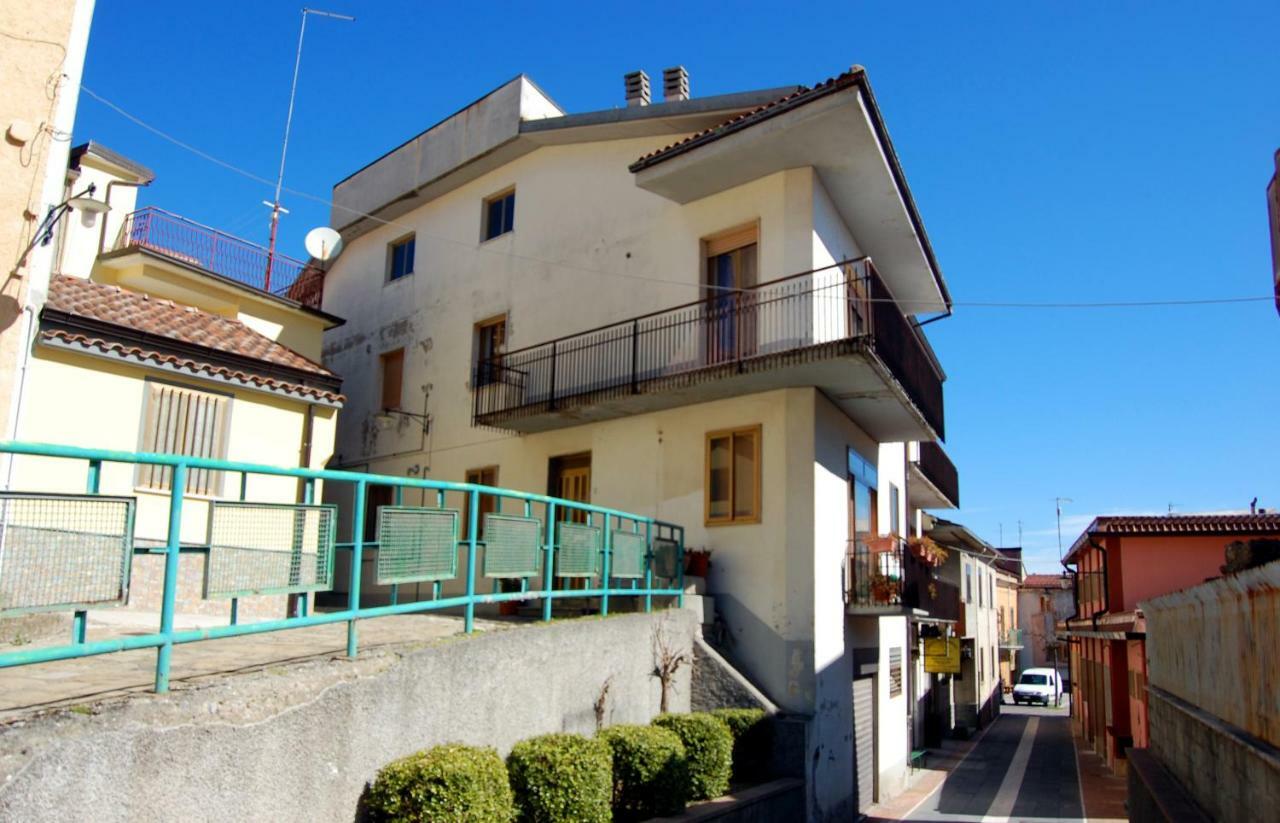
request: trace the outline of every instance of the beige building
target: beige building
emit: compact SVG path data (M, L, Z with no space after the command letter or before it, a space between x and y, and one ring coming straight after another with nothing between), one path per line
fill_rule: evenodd
M344 401L338 376L320 364L322 334L342 321L317 309L319 295L306 292L309 275L304 263L276 257L277 294L261 288L267 253L259 247L157 208L135 209L138 188L154 177L149 170L95 142L73 148L66 178L67 192L93 182L108 211L82 213L60 223L51 245L55 269L37 318L15 439L114 450L174 453L280 466L325 467L332 453L337 413ZM253 475L242 488L240 475L198 471L188 475L183 512L179 613L230 616L229 599L206 600L202 594L210 501L298 502L302 497L297 479ZM135 538L140 547L165 543L171 483L167 470L108 463L102 469L100 492L137 498ZM84 491L84 465L54 458L21 457L13 459L8 487L24 491ZM134 557L128 607L158 610L164 556L140 551ZM242 618L286 616L285 597L244 597L238 608Z
M346 377L350 401L339 426L334 466L393 475L470 480L590 501L684 525L687 546L711 551L710 585L727 654L774 702L809 719L805 759L813 764L807 805L816 816L839 817L899 792L908 780L911 649L903 590L903 544L924 501L908 447L943 436L942 370L913 317L949 310L949 297L864 72L859 67L825 84L689 98L683 70L670 71L667 100L650 101L647 82L633 76L627 107L568 114L527 77L518 77L336 184L332 217L347 242L324 281L325 307L349 320L325 337L325 365ZM367 518L389 499L373 494Z
M9 1L0 4L0 31L4 31L0 56L0 129L5 133L0 145L0 254L3 260L3 281L0 285L0 419L4 426L0 439L13 436L17 401L21 397L27 350L53 266L53 243L42 243L54 222L76 216L65 213L64 183L85 55L95 0L50 0L38 3Z

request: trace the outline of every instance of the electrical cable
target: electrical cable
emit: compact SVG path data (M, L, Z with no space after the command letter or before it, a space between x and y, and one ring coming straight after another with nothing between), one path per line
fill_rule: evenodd
M631 279L665 285L705 288L705 284L693 283L687 280L671 280L641 275L607 271L561 261L554 261L490 248L454 238L422 233L415 227L341 205L328 198L284 186L284 191L298 197L337 209L381 224L416 232L414 236L463 246L471 250L551 267L608 277ZM1031 301L952 300L952 307L985 308L1059 309L1145 308L1160 307L1235 304L1269 301L1276 299L1271 295L1261 296L1195 298L1177 298L1160 300L1068 301L1035 302ZM175 137L139 118L82 84L81 91L140 127L215 165L264 185L274 187L275 182L221 159ZM916 301L891 298L873 298L868 296L862 299L867 302L887 302L905 306L915 303L936 309L936 301ZM750 288L716 286L717 290L729 292L755 292Z

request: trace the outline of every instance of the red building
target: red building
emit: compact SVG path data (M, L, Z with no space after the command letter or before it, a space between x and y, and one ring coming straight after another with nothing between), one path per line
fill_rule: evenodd
M1076 612L1059 629L1069 638L1072 684L1072 718L1075 731L1117 771L1125 770L1125 748L1148 745L1146 678L1145 625L1140 602L1221 576L1225 546L1232 541L1262 537L1280 537L1280 513L1217 515L1113 516L1096 518L1071 547L1063 562L1074 572Z

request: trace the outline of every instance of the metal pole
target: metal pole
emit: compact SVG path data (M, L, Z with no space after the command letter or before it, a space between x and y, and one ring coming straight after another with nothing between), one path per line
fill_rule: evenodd
M603 537L603 557L602 582L601 615L606 617L609 613L609 590L611 571L611 516L606 513L603 517L604 532Z
M348 21L354 21L355 17L311 9L304 7L301 11L302 18L297 48L288 109L282 147L281 158L274 198L270 205L272 209L271 227L264 286L264 291L270 291L270 282L276 243L279 216L282 211L280 201L286 164L287 150L290 133L307 18L308 13Z
M77 609L73 616L73 643L82 644L87 640L87 611ZM98 494L100 490L100 483L102 460L89 460L86 487L87 494Z
M354 613L359 609L360 600L361 570L363 559L364 530L367 481L359 480L356 484L356 490L354 503L351 566L349 585L348 610ZM357 653L357 628L355 618L348 621L348 634L347 651L348 657L354 658Z
M554 552L556 505L553 501L546 505L546 537L544 567L544 591L546 595L543 600L543 620L549 622L552 618L553 599L549 596L554 587Z
M467 566L466 595L467 599L465 607L464 630L467 634L474 630L475 588L475 569L477 548L478 511L480 499L478 491L472 489L469 493L468 517Z
M179 569L182 511L187 471L186 463L178 463L173 469L171 476L171 488L161 613L160 632L165 642L158 647L154 690L158 693L168 692L169 676L173 642L174 613Z

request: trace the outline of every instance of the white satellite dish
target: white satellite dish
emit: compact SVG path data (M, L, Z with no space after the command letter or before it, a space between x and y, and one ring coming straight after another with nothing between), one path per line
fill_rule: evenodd
M332 228L322 226L313 229L305 236L304 245L307 252L315 259L322 262L330 261L338 255L342 248L343 242L340 234Z

